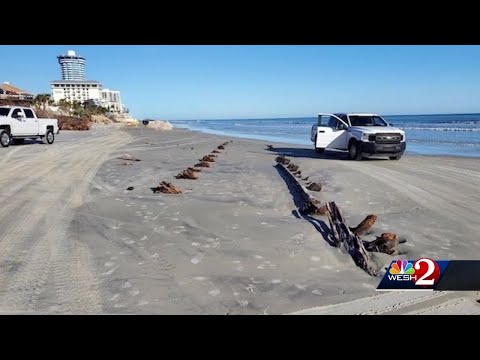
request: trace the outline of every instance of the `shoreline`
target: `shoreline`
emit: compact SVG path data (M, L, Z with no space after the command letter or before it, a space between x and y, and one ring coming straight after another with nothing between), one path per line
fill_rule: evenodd
M384 295L375 291L381 278L369 276L347 256L326 242L317 228L298 215L295 200L286 183L274 166L276 156L283 152L301 166L302 174L322 183L323 189L314 196L323 201L335 201L343 211L349 224L356 225L369 213L378 214L378 219L368 240L385 231L393 232L408 240L394 257L380 253L372 255L380 268L395 258L475 259L480 252L477 241L480 225L469 219L480 218L479 200L480 171L476 160L406 156L399 161L348 161L338 156L322 157L310 149L275 142L273 151L267 150L264 141L210 135L185 129L158 131L146 127L124 128L101 126L90 131L60 133L54 146L47 146L38 142L2 149L4 165L13 170L0 176L0 184L12 191L4 195L7 205L0 213L0 265L0 313L200 314L252 314L400 312L427 313L453 301L460 301L459 311L476 312L475 294L456 292L444 297L428 294L419 301L416 297ZM234 140L220 152L210 168L202 168L198 180L175 179L175 175L224 142ZM182 195L154 194L151 189L162 181L170 181L182 190ZM20 181L15 174L28 169L33 175ZM118 158L128 154L142 161L126 161ZM328 223L327 219L319 215L318 220ZM52 164L52 156L60 160Z
M313 143L307 144L303 144L291 142L274 141L243 137L234 135L223 134L216 132L210 132L202 130L194 130L187 128L183 128L175 127L174 121L172 124L174 126L173 130L178 131L187 131L194 132L207 135L213 135L221 137L238 139L251 141L256 142L261 142L269 144L294 145L298 147L303 147L306 149L313 149ZM407 141L407 150L404 154L404 156L415 157L425 157L440 158L463 159L480 159L480 155L475 155L471 156L465 155L455 155L433 154L421 154L408 151L408 139ZM326 151L330 153L346 153L341 150L327 149Z

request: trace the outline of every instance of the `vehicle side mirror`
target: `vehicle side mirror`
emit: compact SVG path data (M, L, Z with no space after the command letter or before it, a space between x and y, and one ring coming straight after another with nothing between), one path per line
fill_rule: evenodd
M394 126L394 124L392 123L387 124L390 126Z
M348 126L342 123L341 126L341 130L347 130L348 128Z
M14 117L17 119L22 119L23 117L23 115L22 114L18 114Z

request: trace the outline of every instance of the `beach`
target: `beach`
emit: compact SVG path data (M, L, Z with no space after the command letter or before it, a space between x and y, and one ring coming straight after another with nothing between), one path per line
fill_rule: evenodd
M0 211L0 313L149 314L255 314L392 313L396 314L479 313L478 292L380 293L375 290L382 277L372 277L355 265L351 258L326 242L319 228L298 214L296 203L283 177L274 166L276 156L284 154L300 166L303 175L323 184L323 190L313 195L322 201L335 201L343 211L349 224L354 227L369 214L379 215L372 234L363 237L369 241L384 232L393 232L408 241L399 245L400 255L371 254L380 269L398 258L413 260L422 257L437 259L479 259L480 207L480 169L476 158L406 155L399 161L379 160L349 161L343 153L316 154L312 146L250 140L180 129L158 131L142 126L128 130L110 126L96 126L93 130L84 132L61 132L51 147L38 142L1 149L0 162L5 170L0 176L2 204ZM198 180L174 179L179 172L198 163L199 159L226 141L231 141L218 154L210 168L202 168ZM153 193L151 189L162 181L171 182L182 190L182 194ZM121 160L125 153L142 161ZM325 216L317 218L328 224Z

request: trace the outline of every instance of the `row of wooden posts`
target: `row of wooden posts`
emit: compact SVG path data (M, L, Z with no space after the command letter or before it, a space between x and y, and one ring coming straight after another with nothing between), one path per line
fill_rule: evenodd
M212 167L210 164L215 162L215 158L219 155L216 154L222 153L218 150L224 150L225 146L229 144L229 142L226 142L220 145L209 154L202 157L197 164L182 171L175 176L176 179L182 179L197 180L199 177L198 173L202 171L200 168ZM169 182L163 181L158 186L150 189L155 193L180 194L182 193L180 188L176 186Z
M369 274L373 276L377 274L377 268L371 257L370 252L381 252L391 255L395 253L397 244L407 241L403 239L401 241L396 234L390 233L383 233L373 241L366 241L360 237L369 232L377 220L377 216L373 214L368 215L360 224L355 227L348 226L341 210L335 202L322 202L311 195L310 191L322 191L322 185L315 182L308 182L309 177L302 178L300 167L284 156L279 156L276 158L277 166L286 176L286 180L296 189L302 200L302 204L299 210L302 215L326 215L330 226L331 235L331 242L337 247L350 254L355 263Z

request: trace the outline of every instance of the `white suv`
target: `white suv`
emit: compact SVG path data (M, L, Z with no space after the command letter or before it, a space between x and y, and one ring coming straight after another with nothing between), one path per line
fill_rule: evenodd
M321 113L318 116L318 122L312 126L311 135L311 139L314 144L317 152L322 152L326 149L348 150L348 155L351 160L360 160L365 156L380 155L387 156L392 160L399 160L402 156L406 148L406 143L405 132L388 124L382 117L376 114L369 114L351 113L352 114L341 113L333 114Z

